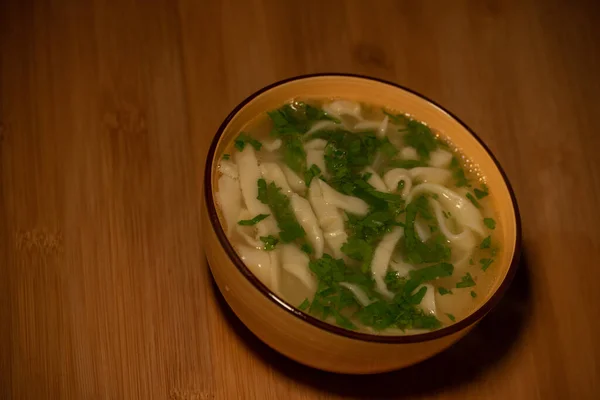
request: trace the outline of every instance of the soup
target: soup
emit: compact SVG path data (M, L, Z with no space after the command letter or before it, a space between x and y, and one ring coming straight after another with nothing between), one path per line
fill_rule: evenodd
M247 126L219 161L216 197L224 230L243 262L272 292L306 313L343 328L378 334L414 334L441 328L467 316L485 300L496 278L494 265L500 242L490 193L480 172L450 141L422 122L395 110L344 100L296 101L269 112Z

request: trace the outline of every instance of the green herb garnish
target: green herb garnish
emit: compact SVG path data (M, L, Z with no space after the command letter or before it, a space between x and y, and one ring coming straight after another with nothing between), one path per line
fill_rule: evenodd
M438 287L438 291L440 295L442 295L453 294L452 290L449 290L443 287Z
M466 275L461 278L461 281L456 284L456 288L465 288L475 286L476 284L472 277L470 273L467 272Z
M447 313L446 312L446 316L453 322L457 321L456 320L455 316L451 314Z
M250 144L255 150L259 151L262 147L262 143L248 135L248 134L241 132L235 140L234 145L238 151L243 151L246 145L246 144Z
M223 154L222 158L224 159L222 160L229 160L230 158L230 154Z
M280 232L280 238L283 243L288 243L305 236L305 232L301 225L299 224L291 207L289 198L285 194L281 193L281 189L272 182L267 185L265 179L258 179L258 195L257 199L269 206L277 222Z
M271 214L259 214L257 215L251 219L238 221L238 224L244 226L250 226L254 225L268 217Z
M469 187L471 186L459 161L457 157L453 157L450 166L452 170L453 177L455 180L455 185L458 187Z
M260 239L264 244L264 249L265 251L269 251L273 250L278 243L279 239L271 235L267 235L269 236L261 236Z
M493 259L489 258L482 258L481 260L480 258L481 269L484 271L486 271L493 262Z
M427 220L433 218L433 213L429 210L429 206L427 200L423 195L411 202L406 208L406 215L404 235L404 252L408 261L415 264L446 261L450 258L451 250L445 243L442 235L435 236L426 243L421 242L416 233L415 226L415 221L418 213Z
M470 294L472 298L476 298L477 296L476 292L475 291L471 291Z
M391 160L386 163L386 168L394 168L411 169L413 168L426 166L427 164L419 160L406 160L394 159L396 160Z
M317 177L321 174L321 170L317 165L313 164L312 164L310 168L306 170L304 174L304 178L306 186L309 187L311 182L313 178Z
M313 253L314 250L313 249L311 245L307 243L305 243L301 245L301 249L304 253L309 254L309 255Z
M484 239L483 240L480 245L480 249L485 249L490 248L491 244L491 236L489 236Z
M482 185L482 190L481 190L477 188L474 189L474 192L477 199L481 199L489 195L489 192L487 187L484 183L484 185Z
M409 119L403 114L393 114L389 112L384 109L382 109L383 114L386 115L393 124L405 126L408 123Z
M339 123L339 120L328 115L321 109L314 107L302 102L289 103L278 109L268 112L274 126L270 136L279 137L283 142L282 146L283 158L286 165L301 176L304 176L306 165L306 153L303 146L303 136L310 128L314 123L320 120L330 120Z
M303 311L307 309L310 305L310 301L307 299L305 299L298 307L299 310Z
M395 294L394 299L390 301L381 297L374 289L374 283L369 274L363 273L359 270L345 264L343 260L334 258L326 254L321 259L312 261L308 264L312 272L317 276L319 283L315 296L310 304L309 312L322 318L333 317L338 325L351 329L355 328L350 319L352 317L357 318L363 325L371 327L376 330L382 330L392 326L402 329L414 328L433 329L440 327L441 323L433 316L427 315L417 306L422 300L428 288L422 287L416 290L419 285L414 279L407 280L390 271L384 279L389 291ZM352 293L340 285L341 282L348 282L360 286L373 302L365 307L361 307L356 301Z
M482 208L480 204L471 193L467 193L466 196L467 200L468 198L474 206L480 209Z
M419 156L424 160L428 160L430 153L438 148L437 140L431 129L421 122L411 119L406 124L408 131L404 136L404 141L407 146L411 146L415 148Z
M398 152L397 148L391 143L387 137L385 137L385 138L381 140L380 146L379 148L383 155L389 158L394 157Z
M486 227L491 230L494 230L496 226L496 223L494 219L490 218L484 218L483 222Z
M341 251L349 257L362 262L361 270L364 272L367 272L371 262L373 255L374 251L374 247L366 241L362 239L355 237L350 237L347 242L344 243L341 248Z
M439 278L451 276L454 270L453 264L448 263L440 263L438 264L410 271L409 275L411 280L415 280L421 283L434 280Z
M350 194L352 188L354 187L353 182L364 168L372 164L376 154L382 143L373 132L357 133L341 130L334 131L321 131L310 136L324 139L328 141L324 154L325 163L327 170L331 176L330 185L340 191L346 194Z

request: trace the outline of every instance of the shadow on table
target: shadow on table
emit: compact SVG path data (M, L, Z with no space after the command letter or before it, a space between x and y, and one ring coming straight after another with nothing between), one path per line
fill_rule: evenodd
M214 289L219 305L230 324L246 345L259 357L290 378L323 391L354 398L387 398L435 393L441 390L459 386L471 380L502 360L519 338L530 312L531 306L531 284L525 254L522 254L520 266L511 286L496 308L491 312L466 336L450 348L428 360L402 370L383 374L356 376L324 372L301 365L279 354L266 345L247 329L231 310L215 285Z

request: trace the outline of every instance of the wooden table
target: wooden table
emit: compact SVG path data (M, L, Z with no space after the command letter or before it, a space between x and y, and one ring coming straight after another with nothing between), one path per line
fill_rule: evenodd
M452 399L600 399L600 243L598 236L600 221L600 7L593 1L301 1L149 1L1 1L0 16L0 399L171 399L182 400L243 399L435 398ZM326 71L354 72L389 79L424 93L462 117L491 147L511 177L523 216L524 258L513 287L500 306L460 343L433 359L403 371L372 377L337 376L305 368L273 352L251 335L231 313L213 285L203 254L199 211L203 163L208 144L220 121L244 97L272 81L299 74Z

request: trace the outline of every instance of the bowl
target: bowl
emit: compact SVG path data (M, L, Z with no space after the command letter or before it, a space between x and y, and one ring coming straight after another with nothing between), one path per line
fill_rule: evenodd
M420 362L447 348L467 334L498 302L509 286L517 267L520 248L520 220L515 196L505 175L496 159L482 141L460 120L436 103L413 91L396 84L373 78L341 74L320 74L292 78L272 84L251 95L236 107L222 123L210 147L205 166L203 208L203 239L208 263L215 281L226 301L237 316L251 331L271 348L300 363L323 370L341 373L358 374L376 373L398 369ZM355 332L331 325L302 312L273 293L251 273L236 253L222 227L215 199L216 167L227 147L245 126L268 111L294 99L329 98L333 97L361 101L408 113L417 119L421 120L448 137L476 164L487 178L504 244L494 264L498 274L495 283L480 307L463 319L449 326L430 332L407 336L386 336Z

